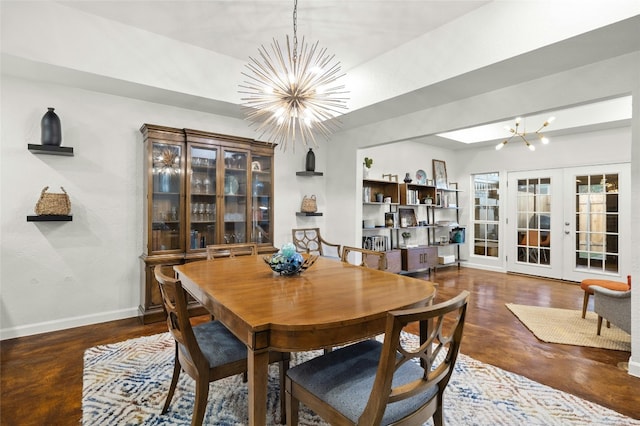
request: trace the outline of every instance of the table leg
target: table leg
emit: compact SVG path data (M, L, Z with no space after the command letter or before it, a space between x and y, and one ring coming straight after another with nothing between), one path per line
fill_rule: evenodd
M265 425L266 421L267 385L268 377L268 367L269 355L268 351L256 352L248 348L248 384L249 424L253 426Z

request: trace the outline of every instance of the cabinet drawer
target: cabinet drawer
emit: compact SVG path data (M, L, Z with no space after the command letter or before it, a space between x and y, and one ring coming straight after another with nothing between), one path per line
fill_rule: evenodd
M406 271L412 271L433 268L437 266L438 258L437 247L423 246L412 248L401 249L402 257L402 269Z

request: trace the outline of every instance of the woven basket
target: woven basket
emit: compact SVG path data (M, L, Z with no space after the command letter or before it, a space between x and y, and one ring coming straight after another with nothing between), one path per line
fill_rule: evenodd
M35 213L38 215L69 215L71 210L71 205L69 197L65 190L61 187L63 193L47 193L48 187L47 185L42 191L39 199L35 207Z
M301 212L308 213L313 213L317 212L317 205L316 196L312 194L310 198L305 195L302 202L301 207Z

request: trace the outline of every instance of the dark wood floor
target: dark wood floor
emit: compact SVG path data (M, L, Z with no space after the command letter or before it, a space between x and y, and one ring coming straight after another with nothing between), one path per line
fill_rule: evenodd
M448 268L439 270L434 280L440 285L436 301L447 299L466 289L472 292L461 352L476 359L522 375L547 385L576 395L640 420L640 379L629 375L618 367L618 363L628 361L630 353L626 352L544 343L537 340L505 307L505 303L514 303L574 309L580 309L583 294L577 285L550 280L469 269ZM0 425L62 425L77 424L81 418L82 376L84 350L93 346L166 331L166 324L140 325L135 318L34 336L1 341Z

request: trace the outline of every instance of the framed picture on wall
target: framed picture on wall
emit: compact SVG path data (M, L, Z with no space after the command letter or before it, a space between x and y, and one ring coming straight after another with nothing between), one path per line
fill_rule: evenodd
M445 161L433 159L432 161L433 167L433 174L436 188L441 189L448 189L447 183L448 179L447 178L446 165Z

